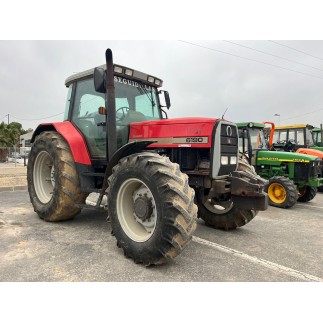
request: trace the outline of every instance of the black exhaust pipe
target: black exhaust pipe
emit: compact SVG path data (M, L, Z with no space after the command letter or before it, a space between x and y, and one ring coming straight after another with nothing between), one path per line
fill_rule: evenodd
M116 118L116 108L115 97L114 74L114 68L112 50L108 48L105 53L106 57L106 72L107 70L106 79L106 88L105 103L105 107L107 115L106 126L106 143L107 161L109 162L114 154L117 150L117 141Z

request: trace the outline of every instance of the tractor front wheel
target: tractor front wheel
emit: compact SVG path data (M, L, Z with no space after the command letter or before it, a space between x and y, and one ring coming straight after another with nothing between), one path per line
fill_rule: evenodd
M308 202L313 199L316 196L317 190L318 189L310 186L306 186L299 190L299 194L298 201L301 202Z
M275 176L270 179L268 184L264 190L268 193L269 201L270 205L282 208L289 208L293 206L297 202L298 196L298 191L293 181L286 177L280 176Z
M55 132L44 132L38 136L33 144L28 160L27 175L28 188L30 199L36 213L43 219L47 221L53 222L70 219L76 215L82 210L76 205L84 203L86 195L80 191L80 185L72 154L68 145L62 136Z
M147 265L164 263L180 254L191 239L196 227L197 208L194 202L194 190L188 186L188 177L180 171L179 166L168 159L157 154L147 152L131 155L120 160L118 164L113 168L113 172L109 179L109 184L107 192L108 198L108 210L111 222L113 235L116 237L118 246L123 249L125 256L131 258L137 263Z
M248 223L257 215L258 211L251 209L241 209L237 206L234 205L230 197L222 196L215 198L207 198L206 193L204 189L197 191L198 213L198 217L202 219L208 225L213 227L217 229L228 230L237 229L235 228L240 227ZM240 154L238 166L238 170L246 172L255 176L258 176L255 171L253 166L251 166L244 155Z

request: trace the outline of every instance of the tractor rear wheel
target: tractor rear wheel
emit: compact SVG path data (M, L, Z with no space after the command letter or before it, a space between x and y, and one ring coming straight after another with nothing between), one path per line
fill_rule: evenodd
M268 184L264 190L268 193L269 201L270 205L282 208L289 208L293 206L297 202L298 196L298 191L293 181L286 177L280 176L275 176L270 178Z
M241 209L237 206L234 205L230 198L226 198L216 199L217 198L207 199L205 196L204 189L197 191L198 217L202 219L206 224L211 226L217 229L228 230L236 229L237 227L241 227L249 222L257 215L258 211L251 209ZM253 166L250 165L244 155L240 154L240 156L237 170L246 172L256 176L258 176L255 171Z
M310 186L306 186L299 190L299 194L298 201L301 202L308 202L313 199L316 196L317 190L318 189Z
M30 199L36 213L43 219L47 221L53 222L70 219L77 215L81 210L77 205L85 202L86 195L80 191L80 185L72 154L68 145L63 137L55 131L51 132L45 132L39 135L34 142L28 158L27 175L28 188Z
M113 235L117 238L117 245L123 249L125 256L131 258L137 263L141 263L145 265L160 264L164 263L180 254L190 241L196 226L197 207L194 203L194 190L188 186L188 177L180 171L179 166L168 159L157 154L148 152L131 155L120 160L118 164L113 168L113 174L108 178L109 184L107 192L108 198L108 210L111 222Z

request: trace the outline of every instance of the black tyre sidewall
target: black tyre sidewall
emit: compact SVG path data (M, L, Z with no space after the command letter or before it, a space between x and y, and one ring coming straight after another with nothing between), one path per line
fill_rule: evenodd
M27 175L29 195L35 211L39 216L41 218L47 221L59 221L71 219L81 211L76 205L76 203L70 199L66 200L66 195L64 192L62 181L64 177L63 174L64 163L67 163L67 161L60 160L58 150L64 148L70 159L69 163L73 165L73 171L75 174L75 167L70 150L64 139L57 132L48 132L40 135L33 144L29 157L27 168ZM34 185L33 172L34 174L34 167L37 156L43 151L47 152L50 156L53 162L54 168L54 176L55 184L52 196L48 203L42 203L38 197ZM80 204L84 200L85 202L85 194L81 194L79 184L73 186L73 190L72 195L73 193ZM65 145L62 148L58 148L57 145ZM70 173L69 176L73 176ZM79 181L77 177L77 182Z
M35 211L37 210L38 215L45 220L48 219L53 212L57 207L58 192L58 188L60 185L60 181L58 169L59 167L58 163L56 150L51 141L47 137L43 137L35 141L29 155L27 170L28 174L28 188L32 204L34 205ZM54 178L55 180L55 185L52 197L47 204L42 203L37 196L34 186L33 176L34 168L35 161L38 155L43 151L48 152L51 158L52 158L55 170Z
M298 201L304 203L311 201L316 195L318 190L319 189L310 186L306 186L306 189L304 194L298 198Z
M234 205L228 212L221 214L212 213L203 205L202 200L201 192L197 190L196 194L198 205L198 214L201 219L208 225L212 226L217 229L227 230L231 230L243 226L252 220L257 214L256 210L250 209L240 209Z

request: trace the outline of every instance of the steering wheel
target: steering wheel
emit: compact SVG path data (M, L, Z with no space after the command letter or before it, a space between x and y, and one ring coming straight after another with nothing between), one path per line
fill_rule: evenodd
M286 140L278 141L277 144L281 146L283 150L287 152L291 152L296 150L296 143L294 139L289 139L287 142Z
M125 117L128 111L129 111L129 107L121 107L117 109L116 112L116 118L117 122L121 122ZM122 116L120 117L119 118L117 114L119 111L120 111L122 112Z
M294 139L289 139L287 143L286 144L286 150L289 151L296 151L296 143Z

